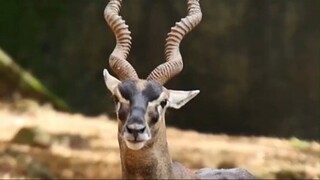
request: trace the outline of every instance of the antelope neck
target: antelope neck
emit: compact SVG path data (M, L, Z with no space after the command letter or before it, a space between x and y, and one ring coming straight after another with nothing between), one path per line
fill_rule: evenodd
M121 139L119 136L118 141L119 139L120 152L122 171L122 177L126 179L138 179L136 178L145 179L167 179L173 177L172 166L172 161L169 154L166 138L166 133L165 127L161 127L156 137L144 147L140 150L132 150L127 147L125 143Z

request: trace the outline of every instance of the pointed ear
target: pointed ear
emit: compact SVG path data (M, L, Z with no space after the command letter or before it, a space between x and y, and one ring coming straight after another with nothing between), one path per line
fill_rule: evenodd
M168 102L169 102L168 106L173 108L178 109L184 105L196 96L201 91L197 90L187 91L169 90L169 97Z
M111 75L109 73L106 68L105 70L104 68L103 72L104 80L107 87L113 95L114 93L115 87L117 87L120 82L118 79Z

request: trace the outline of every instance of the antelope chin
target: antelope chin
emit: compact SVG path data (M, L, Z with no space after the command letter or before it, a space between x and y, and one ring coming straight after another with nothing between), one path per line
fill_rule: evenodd
M147 141L131 141L125 140L125 142L128 148L134 150L139 150L143 148L146 142Z

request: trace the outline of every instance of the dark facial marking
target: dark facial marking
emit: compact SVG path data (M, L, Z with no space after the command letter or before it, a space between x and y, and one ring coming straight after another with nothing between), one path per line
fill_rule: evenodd
M156 107L153 108L155 109L150 110L148 114L148 115L150 118L150 124L153 125L159 120L159 114Z
M118 113L118 118L122 121L126 120L129 114L129 105L121 103L120 106Z
M124 120L128 119L128 123L141 123L141 121L143 121L146 110L148 103L149 102L159 98L160 94L162 93L163 89L161 85L155 82L147 82L145 86L142 91L139 91L134 81L123 81L119 86L119 90L123 98L124 98L130 101L130 105L125 104L121 103L120 106L118 114L120 120ZM151 119L151 124L155 124L158 120L159 118L159 114L156 108L155 106L155 108L151 110L148 114ZM164 107L164 103L162 103L161 106L163 105Z
M122 82L119 86L119 90L123 98L127 99L127 100L131 101L133 97L137 92L137 89L135 85L134 81L126 81Z
M143 126L144 122L144 112L136 110L137 111L132 111L128 120L128 124L134 123L138 124L142 124Z
M147 84L145 89L142 92L143 96L145 96L148 101L152 101L158 98L162 92L162 87L161 85L154 82L148 82L148 84Z

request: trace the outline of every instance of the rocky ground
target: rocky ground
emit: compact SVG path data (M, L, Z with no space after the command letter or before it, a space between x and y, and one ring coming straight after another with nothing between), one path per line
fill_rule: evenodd
M8 103L0 102L0 178L95 178L120 178L120 167L119 152L116 137L117 122L111 120L105 115L94 117L87 117L80 114L72 114L56 111L48 105L39 105L33 101L27 100L21 100L14 103ZM168 142L173 159L180 162L193 169L205 167L223 168L236 167L244 167L260 178L320 179L320 162L319 158L320 146L318 142L303 141L296 138L286 139L259 137L249 137L203 134L193 131L183 131L173 128L168 128Z

